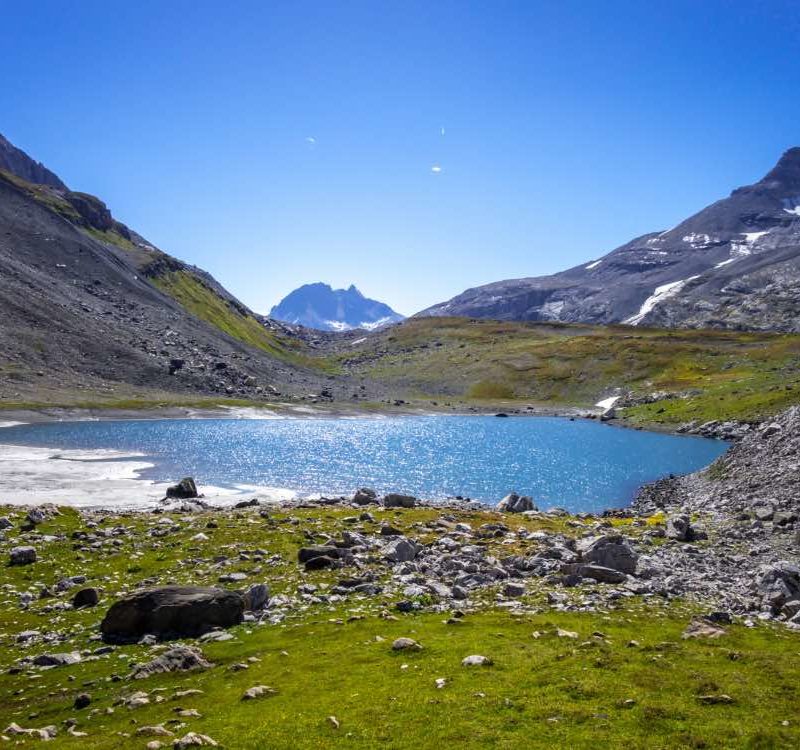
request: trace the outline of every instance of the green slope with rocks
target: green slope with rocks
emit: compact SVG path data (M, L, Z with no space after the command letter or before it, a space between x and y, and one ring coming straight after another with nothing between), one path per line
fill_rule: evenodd
M562 564L551 551L572 549L584 536L619 533L630 549L696 558L715 553L716 530L689 555L684 543L664 538L663 516L610 519L534 513L516 516L456 508L417 507L408 509L320 505L294 508L123 514L46 510L27 525L24 510L8 509L0 554L26 544L36 549L36 562L5 567L0 627L0 733L12 741L38 744L25 730L55 733L59 748L168 748L192 732L236 750L270 747L427 748L441 747L591 747L672 748L789 747L800 741L796 712L800 671L800 635L771 623L719 625L700 620L699 637L685 638L692 616L708 612L709 601L689 593L656 595L645 588L592 582L568 589L552 574L489 576L491 569L513 571L517 555L556 570ZM111 604L138 587L172 584L219 585L234 589L265 581L271 589L269 605L228 630L175 642L109 646L100 640L98 625ZM366 551L348 547L361 563L309 571L297 563L298 549L333 538L353 542L353 535L386 540L385 525L417 547L415 562L391 563L371 541ZM467 599L456 599L425 583L441 560L469 554L480 549ZM180 644L199 651L200 669L131 678L137 669ZM71 605L77 590L96 588L98 605L76 609ZM371 590L347 589L352 578L373 583ZM467 667L461 662L470 655L486 656L487 663ZM254 700L243 699L248 689L268 687Z

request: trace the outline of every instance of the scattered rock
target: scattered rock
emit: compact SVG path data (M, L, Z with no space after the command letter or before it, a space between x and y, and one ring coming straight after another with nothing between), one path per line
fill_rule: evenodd
M258 583L250 586L244 594L245 609L248 611L258 611L264 608L269 600L269 586L265 583Z
M384 555L389 562L408 562L414 560L418 554L421 548L418 544L404 537L398 537L389 542L384 548Z
M461 663L463 667L486 666L490 666L493 664L492 660L485 656L481 655L469 655L463 659Z
M377 494L375 490L368 488L359 488L353 496L353 502L358 505L377 504L378 502Z
M65 653L41 654L35 657L32 663L37 666L44 667L56 667L73 665L82 661L79 651L73 651Z
M417 500L414 496L395 493L391 493L383 496L383 505L388 508L394 507L409 508L414 508L417 504Z
M82 710L90 705L92 700L90 694L86 693L82 693L75 697L74 708L78 710Z
M530 496L519 496L516 492L512 492L497 503L496 510L506 512L518 513L538 510Z
M698 638L706 638L713 639L718 638L726 634L726 630L708 619L702 618L696 618L691 621L682 634L682 639Z
M635 573L638 556L626 542L621 535L605 535L605 536L582 539L576 545L583 561L629 574Z
M159 673L180 672L209 668L213 666L198 649L186 646L176 646L162 653L150 661L135 667L131 675L132 679L143 679Z
M254 700L259 698L268 697L276 694L277 691L270 687L262 685L257 685L246 690L242 697L242 700Z
M400 637L395 640L392 645L392 650L397 651L421 651L423 647L416 640L405 637Z
M21 546L19 547L15 547L10 550L10 565L15 566L33 564L37 559L37 553L35 548L31 546Z
M187 748L202 746L216 747L219 744L209 736L193 732L190 732L183 737L174 741L173 746L174 750L184 750Z

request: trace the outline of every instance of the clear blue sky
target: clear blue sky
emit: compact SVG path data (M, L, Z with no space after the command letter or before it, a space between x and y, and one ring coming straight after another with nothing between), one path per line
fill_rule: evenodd
M570 1L528 2L268 2L1 0L0 132L56 171L71 187L100 195L120 218L165 250L207 269L252 307L263 312L301 283L322 280L341 287L352 283L407 315L482 282L552 272L593 258L642 233L668 227L706 204L763 175L787 147L800 144L800 4L794 0L619 2Z

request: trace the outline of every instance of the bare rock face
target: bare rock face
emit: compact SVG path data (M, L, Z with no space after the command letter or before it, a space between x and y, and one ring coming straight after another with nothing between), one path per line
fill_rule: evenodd
M136 592L118 601L110 608L101 624L101 630L104 640L112 642L129 642L136 641L146 634L153 634L160 638L196 637L216 628L227 628L242 622L245 604L242 594L217 588L200 587L166 586Z

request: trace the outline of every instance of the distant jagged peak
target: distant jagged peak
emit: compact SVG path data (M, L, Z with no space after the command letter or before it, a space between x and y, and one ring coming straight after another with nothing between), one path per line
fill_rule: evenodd
M334 289L328 283L317 282L302 285L289 294L277 305L273 307L270 313L271 318L288 323L328 331L344 331L359 328L371 330L401 321L405 318L383 302L368 298L353 284L346 288Z

